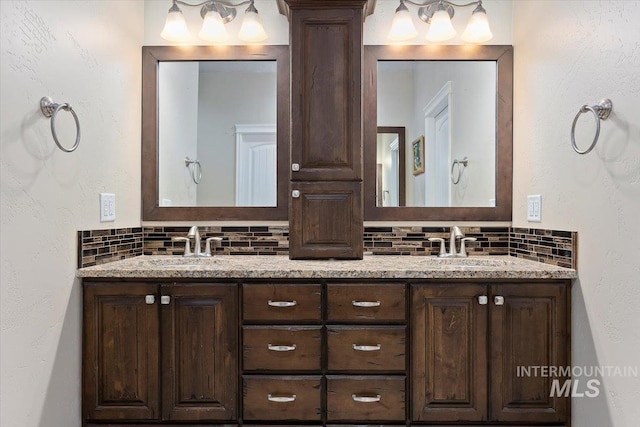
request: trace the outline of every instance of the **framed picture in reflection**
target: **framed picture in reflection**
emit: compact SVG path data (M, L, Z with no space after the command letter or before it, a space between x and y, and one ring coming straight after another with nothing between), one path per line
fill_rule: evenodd
M421 136L415 140L411 143L412 147L413 159L413 175L416 176L424 173L425 169L424 162L425 162L424 155L424 136Z

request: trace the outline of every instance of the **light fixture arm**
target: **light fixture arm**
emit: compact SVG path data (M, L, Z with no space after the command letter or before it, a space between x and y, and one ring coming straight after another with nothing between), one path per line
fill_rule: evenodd
M234 20L237 14L236 8L246 5L255 9L255 6L253 6L254 0L247 0L237 3L233 3L228 1L214 0L208 0L195 4L188 3L181 0L173 0L173 4L172 9L177 4L189 7L201 7L200 15L204 19L205 15L210 11L215 10L219 13L224 24L228 23Z
M482 8L482 0L480 0L462 4L458 4L447 0L427 0L422 2L413 0L401 0L401 3L407 3L419 7L418 14L419 18L426 23L430 23L432 18L436 11L442 6L451 19L455 13L454 7L462 8L472 6L477 6L478 8Z

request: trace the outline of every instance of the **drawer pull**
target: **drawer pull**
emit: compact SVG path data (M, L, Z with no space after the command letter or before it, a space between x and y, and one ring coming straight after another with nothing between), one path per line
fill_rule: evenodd
M371 345L363 345L353 344L353 350L360 351L377 351L381 350L381 344Z
M268 400L272 402L282 403L286 403L293 402L297 399L295 394L288 396L280 396L269 394L268 395Z
M380 402L381 398L381 396L380 395L372 396L359 396L355 394L352 394L352 399L357 402L366 403L373 403Z
M297 301L293 300L294 301L275 301L269 300L267 304L271 307L293 307L297 305Z
M268 350L273 351L279 352L283 352L294 351L296 348L296 344L288 345L276 345L268 344Z
M355 307L363 307L367 308L372 307L378 307L382 304L381 303L380 301L352 301L352 305Z

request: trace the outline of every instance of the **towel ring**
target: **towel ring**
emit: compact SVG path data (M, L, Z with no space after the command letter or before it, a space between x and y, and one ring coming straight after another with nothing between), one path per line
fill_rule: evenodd
M452 164L451 169L451 180L454 185L458 184L460 181L463 171L463 167L466 168L468 164L469 161L467 157L465 157L461 160L455 159ZM454 174L455 169L456 165L458 166L457 170L457 174Z
M81 132L79 120L73 108L67 103L60 104L56 103L49 97L43 97L40 101L40 107L42 112L46 117L51 118L51 123L50 123L52 135L55 143L62 151L69 153L75 151L79 145L81 137ZM75 121L77 134L74 145L70 148L66 148L59 142L56 131L55 122L58 112L62 109L71 113Z
M185 161L185 165L190 171L192 179L196 185L201 183L202 177L202 168L200 162L197 160L193 160L186 156Z
M601 120L606 120L610 115L612 108L612 101L607 98L601 100L599 104L593 106L585 105L582 106L574 119L571 130L571 141L572 147L576 153L583 155L589 153L596 145L599 137ZM593 140L590 146L585 150L580 150L577 146L575 139L575 128L580 115L589 111L592 112L595 118L596 124L596 132Z

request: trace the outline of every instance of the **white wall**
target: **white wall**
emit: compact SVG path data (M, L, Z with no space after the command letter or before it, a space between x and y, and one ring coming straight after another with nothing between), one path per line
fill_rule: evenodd
M514 225L573 230L579 233L578 264L579 280L573 285L572 312L572 363L577 366L592 365L638 366L640 350L640 285L640 129L638 102L640 98L640 1L534 1L517 1L513 6L515 51L514 155ZM573 426L634 427L640 418L640 378L606 377L599 398L573 398ZM573 151L568 141L572 122L581 105L597 103L603 97L610 97L614 104L612 117L603 122L598 146L588 155L580 156ZM527 194L542 194L542 223L527 223L525 207ZM586 147L593 137L593 116L585 115L579 120L577 137L581 147Z
M235 206L236 176L236 135L234 126L240 124L276 124L276 63L272 62L273 73L266 70L259 72L253 72L239 65L235 71L206 71L202 69L200 76L200 97L198 127L198 156L203 168L202 182L198 187L198 206ZM222 69L232 67L234 64L224 63Z
M193 165L187 168L184 158L188 157L193 160L198 158L198 103L199 79L200 71L198 62L161 62L159 66L158 91L160 95L158 104L159 132L158 136L160 149L158 154L159 172L158 176L159 198L162 206L164 198L170 200L172 206L196 206L198 188L191 174L197 173L197 166Z
M287 18L279 13L276 1L272 0L255 0L255 4L269 38L262 44L275 45L289 45L289 26ZM164 45L181 44L166 41L160 37L168 11L172 4L171 0L144 0L144 7L145 18L144 23L144 45ZM193 38L189 44L198 45L206 45L210 43L199 39L197 35L202 25L202 19L200 15L200 8L180 6ZM245 44L237 38L246 6L238 8L237 18L226 26L230 37L227 44L232 45L240 45ZM195 4L199 2L193 1L189 3Z
M81 314L80 282L76 278L76 232L83 229L140 226L140 175L141 57L143 6L139 1L46 1L0 1L1 37L0 78L2 97L0 117L0 177L1 273L0 300L1 338L0 425L10 427L55 427L80 426ZM67 155L54 146L48 120L39 111L39 99L46 94L57 101L70 103L79 117L82 128L82 141L76 152ZM115 223L99 223L98 192L115 192L117 219ZM62 112L59 117L60 136L67 145L75 136L69 114Z

